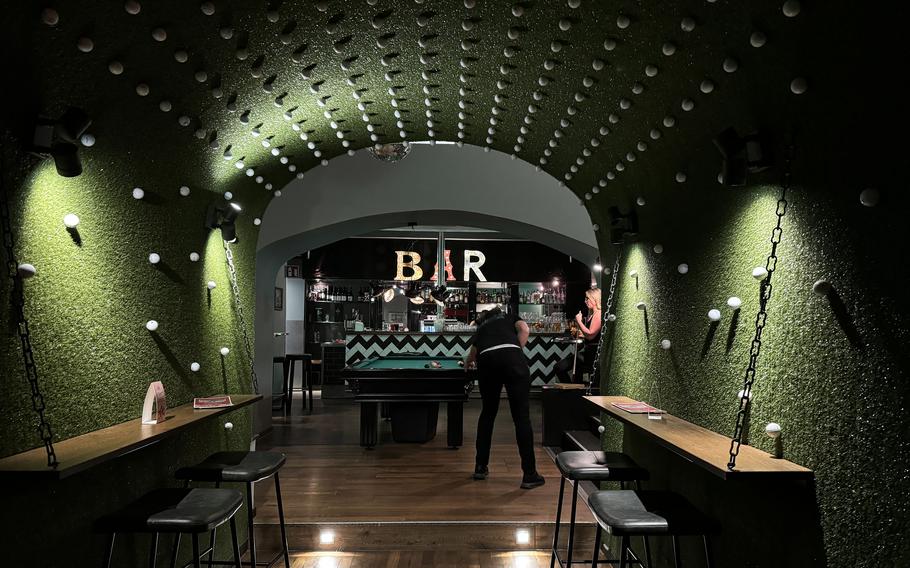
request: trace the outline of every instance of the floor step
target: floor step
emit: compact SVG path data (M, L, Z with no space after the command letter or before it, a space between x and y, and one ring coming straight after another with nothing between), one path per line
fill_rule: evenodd
M366 551L389 550L397 551L416 550L489 550L493 551L548 550L552 544L554 523L482 522L387 522L371 523L345 522L341 523L296 523L287 525L289 549L297 551ZM276 550L280 539L279 525L275 524L256 524L257 547L265 551ZM595 524L578 521L576 528L576 545L579 550L589 550L593 545ZM321 543L321 535L326 531L332 531L332 543ZM519 531L526 531L529 541L525 544L518 542ZM568 524L562 522L561 539L568 534Z

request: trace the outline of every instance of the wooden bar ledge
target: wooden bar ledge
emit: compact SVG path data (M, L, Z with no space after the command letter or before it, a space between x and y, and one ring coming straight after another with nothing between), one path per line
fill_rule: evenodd
M176 434L183 429L200 421L218 416L249 405L261 400L262 395L230 395L233 403L230 407L194 410L191 403L167 409L167 420L160 424L143 425L140 418L84 434L55 443L54 447L59 463L57 468L47 467L47 455L44 446L0 459L0 478L62 479L102 463L153 444L165 438Z
M732 439L666 413L661 414L662 420L650 420L646 414L632 414L611 404L638 402L625 396L587 396L583 397L604 412L628 425L633 426L667 449L725 479L749 477L772 477L776 476L813 478L814 474L812 470L786 460L776 458L765 452L746 444L741 445L734 471L727 468Z

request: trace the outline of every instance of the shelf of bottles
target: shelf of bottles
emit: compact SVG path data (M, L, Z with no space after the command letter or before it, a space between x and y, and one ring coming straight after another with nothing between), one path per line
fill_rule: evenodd
M511 301L511 294L507 288L478 288L476 292L476 304L493 304L508 305Z
M311 285L308 292L307 301L332 303L333 302L371 302L370 287L359 287L329 284L329 283L318 282Z
M446 307L457 307L469 305L469 288L457 288L447 287L448 294L444 302Z
M523 283L519 285L518 311L521 318L526 321L533 331L540 332L553 332L560 333L566 331L568 323L565 316L565 286L557 281L545 283Z
M526 289L526 285L522 284L519 291L519 305L556 305L561 306L565 304L565 286L546 287L542 285L536 285L536 289Z

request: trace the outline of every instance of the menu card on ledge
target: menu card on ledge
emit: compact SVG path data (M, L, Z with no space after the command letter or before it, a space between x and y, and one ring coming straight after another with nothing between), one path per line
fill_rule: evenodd
M230 396L224 395L196 398L193 399L193 409L204 409L228 407L233 405Z
M666 412L651 406L643 402L638 401L629 403L613 402L612 405L630 413L637 414L658 414Z

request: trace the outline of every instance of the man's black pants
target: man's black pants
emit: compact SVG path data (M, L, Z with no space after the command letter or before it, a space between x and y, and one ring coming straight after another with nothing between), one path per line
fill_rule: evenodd
M516 438L522 465L522 469L525 474L537 473L533 444L533 433L530 419L529 398L531 378L527 360L522 349L514 348L502 348L479 355L477 363L479 385L482 398L482 410L478 422L476 448L476 466L488 466L494 424L499 406L501 391L504 385L507 391L510 409L515 428Z

